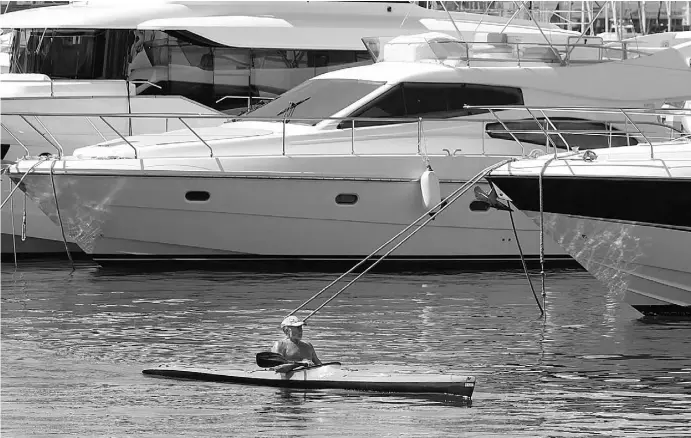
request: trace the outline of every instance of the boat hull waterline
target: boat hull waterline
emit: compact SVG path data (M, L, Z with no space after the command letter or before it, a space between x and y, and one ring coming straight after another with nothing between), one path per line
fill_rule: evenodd
M250 370L199 368L194 367L162 365L156 368L142 370L143 374L160 377L226 383L300 389L339 389L376 392L421 393L429 393L450 394L471 398L474 390L476 381L475 377L437 374L374 373L343 368L339 365L326 365L296 370L285 374L277 373L272 370Z

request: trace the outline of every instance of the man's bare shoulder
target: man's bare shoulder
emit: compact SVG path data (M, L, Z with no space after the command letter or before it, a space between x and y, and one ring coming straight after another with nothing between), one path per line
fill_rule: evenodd
M273 345L272 350L275 352L281 353L285 349L286 345L286 339L278 339Z

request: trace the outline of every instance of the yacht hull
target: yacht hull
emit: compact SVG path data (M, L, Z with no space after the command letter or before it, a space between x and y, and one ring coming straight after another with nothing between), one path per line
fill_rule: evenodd
M56 170L53 176L37 173L27 176L22 187L56 225L62 223L66 236L101 263L144 260L203 259L264 260L348 260L363 258L425 213L419 178L426 167L417 157L396 160L380 156L381 164L394 161L398 177L386 170L387 179L364 175L366 169L377 165L363 159L361 175L338 176L335 170L328 176L286 173L172 172L65 173ZM473 211L468 207L475 199L470 189L466 194L390 255L396 259L414 261L467 260L492 262L520 260L509 216L497 211ZM535 227L526 217L515 217L520 242L524 252L533 257L538 256L539 242ZM549 241L545 253L551 258L570 259L559 246ZM464 160L447 159L450 164L438 167L447 175L464 173L453 163L468 163ZM464 181L442 180L441 195L447 196ZM311 167L295 157L283 157L282 162L306 169ZM336 202L339 195L356 195L356 203L350 204ZM55 183L59 213L51 190ZM322 163L340 162L338 158L331 157Z
M652 316L691 317L691 266L689 255L691 244L691 198L689 194L688 161L684 161L682 149L672 149L670 157L678 156L677 161L616 160L616 151L612 151L609 160L600 157L594 164L576 158L554 162L545 173L541 190L538 176L544 162L517 164L508 173L502 168L487 178L515 203L514 204L540 227L540 199L542 195L542 221L545 233L555 241L580 264L602 282L610 292L619 295L643 314Z
M17 160L28 154L35 156L44 153L58 154L58 149L48 139L52 139L62 146L65 155L71 155L77 148L120 136L97 117L102 114L124 115L134 113L219 114L214 111L195 102L176 96L132 96L128 94L127 82L119 80L82 81L72 89L69 81L26 81L16 80L23 75L14 75L14 79L3 84L0 95L3 112L3 127L0 131L0 141L10 148L2 159ZM30 201L25 203L20 193L14 193L12 210L9 203L2 209L0 222L2 231L2 255L3 259L26 256L33 257L37 256L60 257L66 252L60 230ZM162 133L182 126L176 119L146 118L131 119L114 117L109 119L109 124L123 134ZM6 176L2 176L2 200L6 199L13 187ZM213 119L188 120L192 126L214 125L218 122ZM20 118L19 113L43 113L51 116ZM68 116L64 113L94 114L92 118ZM43 137L33 128L41 126L51 135ZM41 87L52 87L56 96L46 95ZM83 252L73 243L67 246L77 254ZM23 239L21 230L23 221L26 225ZM19 146L18 139L27 149Z
M605 285L611 291L620 295L626 302L646 316L691 316L691 266L689 262L689 249L691 245L691 229L671 228L562 214L544 213L545 231L555 240L578 262ZM525 211L537 224L540 219L539 212Z

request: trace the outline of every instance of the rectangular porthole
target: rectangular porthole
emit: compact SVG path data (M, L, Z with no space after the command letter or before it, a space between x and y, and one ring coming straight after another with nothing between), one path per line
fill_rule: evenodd
M194 202L205 202L209 200L210 196L209 192L203 191L189 191L185 193L185 198L187 201Z
M335 197L335 202L340 205L353 205L357 203L359 198L357 194L340 194Z

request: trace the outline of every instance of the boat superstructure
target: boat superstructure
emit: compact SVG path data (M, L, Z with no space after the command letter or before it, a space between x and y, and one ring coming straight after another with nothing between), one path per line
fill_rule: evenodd
M7 56L11 75L3 75L0 91L4 116L0 142L3 146L3 159L12 161L28 154L35 155L52 150L56 141L67 156L76 148L119 137L114 131L127 135L164 132L184 127L179 121L147 118L100 119L101 114L217 114L221 111L238 113L271 99L311 77L334 70L373 62L360 39L366 36L397 35L430 31L450 33L486 45L489 33L500 33L507 42L562 41L575 35L545 23L538 27L532 22L469 14L427 10L414 4L351 2L209 2L164 0L147 2L115 1L84 2L15 12L0 16L0 28L14 30L4 38L11 42ZM7 210L2 211L3 254L31 252L46 253L60 247L60 234L29 202L27 215L19 208L11 218ZM59 117L66 113L92 114L90 118ZM12 221L31 224L10 230ZM3 180L3 193L6 197L10 189ZM187 120L197 128L202 120ZM26 229L19 239L16 229ZM37 120L35 114L47 114Z
M327 73L306 82L243 117L234 118L213 128L188 128L162 134L127 136L76 150L74 156L25 159L7 169L11 178L80 248L101 262L149 259L313 259L326 260L359 258L431 207L423 203L420 176L431 167L440 181L438 197L442 198L484 168L507 157L516 157L566 146L530 136L517 144L506 130L507 123L542 123L549 113L528 115L510 106L560 104L576 106L599 105L623 107L658 106L671 97L691 96L691 69L684 67L688 60L687 45L649 56L617 62L586 63L578 67L556 64L468 66L447 58L412 62L389 61ZM470 196L460 200L391 256L406 260L508 260L517 258L511 225L506 217L476 204ZM591 144L591 148L629 145L656 134L662 126L646 114L646 130L632 133L627 113L578 115L561 112L561 120L586 139L590 130L608 131L610 135ZM526 253L534 257L539 253L536 227L524 218L516 223ZM397 41L415 53L427 53L413 36L410 41ZM487 104L508 106L501 111L475 110L467 107ZM564 252L555 244L547 245L548 256L565 257ZM633 96L630 88L640 82L652 84Z
M628 110L628 114L676 115L683 118L686 135L672 141L644 142L630 146L594 150L574 137L569 139L569 151L513 162L491 172L487 179L519 209L536 222L545 233L604 284L609 293L625 295L626 301L645 315L691 317L691 156L691 109L666 111L650 110ZM609 112L604 109L589 109L588 112ZM519 139L526 133L513 132ZM560 131L551 134L555 139Z

